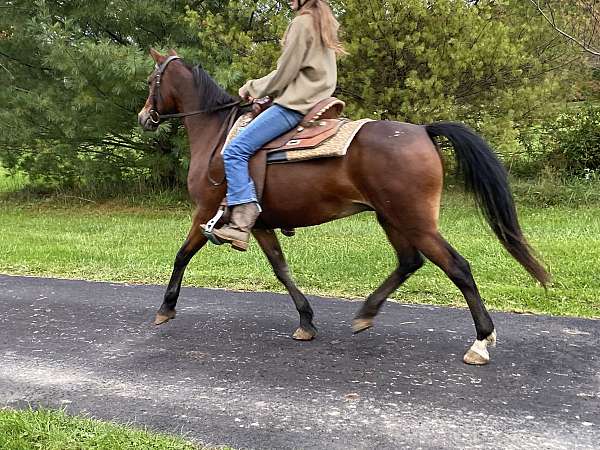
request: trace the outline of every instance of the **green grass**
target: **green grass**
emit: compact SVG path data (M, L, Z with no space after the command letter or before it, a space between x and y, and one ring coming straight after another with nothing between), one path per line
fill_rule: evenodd
M27 184L27 176L21 173L13 174L11 175L7 170L0 166L0 194L5 193L9 193L21 191Z
M34 411L22 411L0 410L0 448L4 450L86 450L90 449L99 450L151 449L158 450L198 450L200 447L180 439L113 424L88 419L68 417L64 412L44 410Z
M105 203L53 201L28 203L11 201L0 202L0 272L6 273L136 283L167 284L174 257L186 234L191 221L191 208L182 204L135 207L128 201ZM591 207L525 207L520 210L521 221L527 236L549 266L554 278L554 286L547 291L538 286L515 261L510 258L480 218L470 201L459 195L445 194L442 212L442 230L447 239L469 260L483 296L490 308L497 310L600 317L600 278L596 275L600 262L600 209ZM311 294L361 298L373 291L393 269L395 262L393 253L372 215L364 214L309 229L299 229L295 238L281 238L292 272L300 288ZM183 280L185 285L248 290L283 291L258 247L254 242L246 255L224 247L206 246L192 261ZM402 302L465 306L464 300L452 283L433 264L427 264L402 287L395 297Z

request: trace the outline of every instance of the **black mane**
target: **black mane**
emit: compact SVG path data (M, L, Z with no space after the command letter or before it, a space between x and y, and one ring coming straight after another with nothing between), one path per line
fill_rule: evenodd
M238 100L234 98L216 83L211 76L207 74L201 66L197 65L193 67L188 65L188 67L192 72L195 84L198 89L199 101L203 102L202 103L199 108L206 109L222 105Z

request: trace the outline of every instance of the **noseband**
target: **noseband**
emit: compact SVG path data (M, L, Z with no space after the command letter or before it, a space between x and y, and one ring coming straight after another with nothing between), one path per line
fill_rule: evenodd
M169 64L175 60L182 59L178 56L170 56L161 64L156 64L154 79L155 78L154 88L152 98L152 106L149 112L150 120L157 125L163 120L174 118L179 118L206 113L210 113L230 108L235 106L240 105L241 101L236 101L221 105L214 106L210 108L189 112L173 114L159 114L157 106L157 101L160 96L160 87L162 78Z

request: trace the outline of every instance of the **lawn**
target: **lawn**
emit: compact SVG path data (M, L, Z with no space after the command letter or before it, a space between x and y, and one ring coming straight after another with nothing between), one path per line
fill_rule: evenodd
M16 411L0 409L0 448L4 450L29 450L33 449L48 450L81 450L85 449L106 450L135 450L142 449L165 450L200 450L199 446L186 442L182 439L156 434L133 428L81 418L73 418L60 411L41 410L37 411Z
M19 191L25 187L27 183L27 179L26 175L20 173L18 174L10 174L7 170L0 166L0 193L7 193Z
M48 201L0 201L0 269L2 273L124 282L167 284L174 257L187 233L191 217L191 208L186 204L139 203L129 200L96 203L75 199ZM510 258L483 222L469 200L458 194L445 194L440 226L447 239L469 260L483 296L491 309L589 317L600 317L600 278L596 275L600 262L600 210L596 207L520 207L521 222L526 234L552 272L554 285L546 291L534 282L518 264ZM361 298L373 291L395 266L394 255L372 214L364 214L313 228L300 229L294 238L280 237L292 271L300 288L309 294ZM192 260L184 279L184 285L247 290L283 291L258 247L255 242L245 255L223 247L207 246ZM394 298L404 303L425 303L443 305L466 306L459 292L436 267L429 263L397 291Z

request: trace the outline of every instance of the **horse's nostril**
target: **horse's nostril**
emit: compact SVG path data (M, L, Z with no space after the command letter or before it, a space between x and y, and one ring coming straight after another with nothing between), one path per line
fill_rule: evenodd
M145 111L143 111L138 114L138 122L141 127L146 131L150 131L154 129L154 128L151 122L149 114Z

